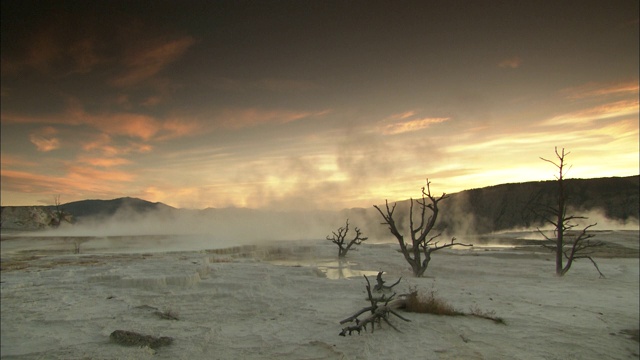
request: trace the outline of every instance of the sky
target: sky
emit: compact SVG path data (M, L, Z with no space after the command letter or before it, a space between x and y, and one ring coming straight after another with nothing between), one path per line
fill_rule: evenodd
M637 0L591 1L401 1L162 1L1 1L1 198L3 206L46 205L89 199L110 199L129 196L182 208L235 207L284 209L344 209L418 197L428 177L435 195L512 182L553 180L557 169L540 158L555 159L554 148L569 150L567 177L582 178L637 175L639 171L639 4Z

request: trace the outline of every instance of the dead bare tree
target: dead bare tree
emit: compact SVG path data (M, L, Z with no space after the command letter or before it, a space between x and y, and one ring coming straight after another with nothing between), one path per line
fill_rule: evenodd
M339 251L339 257L342 258L346 256L348 251L354 245L360 245L364 241L368 239L367 237L362 237L362 231L357 227L355 227L355 237L347 242L346 238L349 231L349 221L347 218L346 222L346 226L338 228L337 233L336 231L332 231L333 236L331 237L327 236L326 239L338 245Z
M439 197L435 197L431 194L430 187L430 182L427 178L426 183L426 187L422 187L422 196L421 200L410 199L409 226L411 243L407 243L404 237L400 232L394 218L393 218L397 203L390 207L388 201L385 201L386 205L385 211L374 205L385 221L382 224L388 225L391 234L395 236L400 246L400 249L405 259L410 265L413 271L414 276L419 277L423 276L428 266L431 259L431 254L435 251L454 246L473 246L469 244L455 243L456 239L454 236L448 243L440 245L434 240L443 234L441 232L433 236L428 237L435 225L439 212L438 203L449 197L444 193ZM414 222L414 202L418 205L420 214L417 223ZM426 213L428 208L429 214Z
M587 231L598 223L589 224L577 233L572 230L579 225L575 221L575 220L588 218L581 216L568 215L566 206L567 198L564 181L567 170L565 167L565 158L571 152L565 152L564 148L559 152L556 146L555 151L557 162L540 157L541 159L554 165L558 170L558 175L556 176L558 187L557 204L545 206L545 210L542 215L543 220L554 227L554 238L548 237L539 227L538 230L550 244L544 244L543 246L554 251L555 255L556 276L564 276L569 270L573 262L579 259L589 259L593 264L601 277L604 277L597 264L591 256L595 247L599 247L605 244L598 241L593 242L589 240L595 236ZM565 248L565 240L570 234L574 234L573 244L569 247ZM563 265L563 259L568 261Z
M60 201L60 195L56 195L55 197L54 195L54 205L55 209L54 209L52 214L52 218L49 225L55 228L59 227L61 223L65 218L65 213Z

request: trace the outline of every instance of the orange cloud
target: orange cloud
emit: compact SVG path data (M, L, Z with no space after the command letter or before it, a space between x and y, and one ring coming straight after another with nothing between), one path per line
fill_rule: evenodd
M158 121L151 117L146 115L129 113L120 113L116 114L110 114L93 116L89 116L87 119L94 127L109 134L118 135L122 135L139 138L145 140L151 139L160 129L162 125Z
M400 113L394 114L383 120L383 124L377 128L379 132L385 135L392 135L421 130L427 128L433 124L442 123L451 119L448 117L431 117L415 118L418 112L414 110L411 110Z
M408 111L401 113L392 115L385 120L393 121L402 120L415 116L413 115L416 115L416 111Z
M593 82L577 87L568 88L561 91L568 99L580 99L594 97L613 95L637 95L639 91L639 85L637 80L633 81L614 83L604 84Z
M144 140L148 140L155 135L161 126L159 122L154 118L148 115L132 113L109 113L96 115L85 112L81 104L76 99L69 99L69 107L66 114L61 117L69 124L78 125L89 125L111 135L123 135L140 138Z
M31 167L40 165L40 163L32 160L33 159L26 159L21 156L17 156L10 154L8 154L5 152L0 153L1 159L0 163L3 169L10 167L17 167L24 166Z
M522 63L522 59L518 56L513 56L515 57L508 58L501 61L498 65L499 67L504 68L512 68L512 69L520 67Z
M111 137L108 135L103 133L96 136L91 140L83 143L82 147L84 151L89 151L105 147L106 146L111 142Z
M33 123L70 125L75 126L84 125L97 129L110 136L126 136L147 141L152 140L157 137L161 139L180 137L195 133L201 127L197 122L183 119L178 120L174 119L160 120L148 115L137 113L128 112L93 114L87 113L76 99L70 99L68 108L64 113L50 116L28 116L2 113L2 123ZM34 143L38 142L44 149L50 149L54 144L47 144L46 139L41 136L33 139ZM250 117L250 114L244 114L245 117Z
M77 159L77 163L85 163L97 167L109 168L121 165L131 164L131 161L123 158L99 158L81 157Z
M221 120L221 126L232 129L238 129L265 124L282 124L302 119L311 116L324 114L325 112L316 113L308 112L300 112L284 110L268 110L252 108L246 109L226 109L218 116Z
M202 129L202 125L194 121L189 120L185 120L181 118L173 118L171 119L165 120L162 124L163 135L158 136L158 140L164 140L186 136L198 133Z
M30 140L36 147L38 151L44 152L48 152L60 148L60 140L56 137L57 131L54 127L44 127L30 134Z
M386 135L392 135L421 130L427 128L433 124L441 123L449 120L451 118L428 118L418 119L386 125L387 126L382 127L381 132Z
M24 52L10 54L2 57L2 74L8 76L18 75L22 70L33 69L42 74L53 76L64 76L75 73L88 73L98 64L105 61L95 51L95 39L90 35L86 35L91 31L77 32L70 38L68 34L61 33L59 25L51 23L40 29L25 40L25 48ZM58 21L63 20L58 17Z
M71 186L62 178L55 177L50 175L41 175L22 171L8 170L3 169L1 174L3 190L27 193L42 193L59 194L61 190Z
M622 101L614 102L574 112L557 116L554 117L541 122L540 125L557 125L572 124L589 123L597 120L613 118L621 116L633 115L637 115L639 111L639 104L638 100L631 100L629 101Z
M125 59L124 63L127 68L125 72L111 81L111 84L118 87L124 87L134 85L153 77L168 65L180 58L186 51L190 47L196 42L191 36L186 36L178 39L154 45L144 49L141 49L131 54Z
M65 177L69 180L70 184L76 184L77 187L79 183L81 189L87 189L97 182L130 182L134 180L135 176L129 172L119 171L114 171L113 169L105 170L100 170L90 167L82 167L74 165L68 168L68 175Z
M81 146L84 151L99 151L106 156L116 156L133 152L139 153L143 153L151 151L153 147L147 144L142 144L130 142L128 146L115 146L111 145L113 139L108 134L102 133L97 135L92 139L81 144Z

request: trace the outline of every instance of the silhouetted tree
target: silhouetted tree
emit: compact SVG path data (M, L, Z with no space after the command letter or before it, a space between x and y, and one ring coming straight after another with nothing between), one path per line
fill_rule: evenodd
M385 221L382 224L388 225L391 234L395 236L400 246L400 249L405 259L410 265L413 271L414 276L419 277L423 276L429 264L433 252L441 249L457 245L464 246L473 246L468 244L455 243L456 238L454 237L447 243L440 245L433 241L442 234L441 232L433 236L428 237L435 225L439 212L438 203L449 197L444 193L439 197L432 196L430 189L430 181L427 179L426 187L422 187L422 198L419 200L410 199L409 226L411 242L407 243L404 237L400 232L393 216L397 203L395 203L390 209L388 201L385 201L386 207L384 212L376 205L374 205ZM418 205L419 211L419 218L414 223L414 202Z
M55 228L59 227L62 221L65 220L65 213L60 201L60 195L56 195L54 198L54 207L55 207L52 214L52 218L49 224L51 227L55 227Z
M554 237L550 239L539 227L538 230L545 238L550 243L542 245L556 252L555 253L556 276L564 276L569 270L574 261L583 258L589 259L593 264L602 278L604 276L591 256L593 248L603 246L603 242L593 242L589 240L595 236L587 231L598 223L588 225L578 232L571 231L578 226L574 221L578 219L587 219L586 217L580 216L568 215L566 206L567 198L564 180L567 171L565 162L565 158L570 152L565 153L564 147L559 153L557 146L555 152L557 158L557 162L540 157L541 159L554 165L558 170L558 175L556 176L558 188L557 199L557 204L545 206L542 216L543 220L554 227ZM574 235L573 243L565 248L565 241L570 235ZM565 264L562 263L565 258L567 260Z
M62 206L60 199L60 195L56 195L54 198L54 208L51 214L52 217L50 221L49 226L56 228L60 226L63 221L71 223L71 214L67 213ZM86 237L68 237L63 241L72 243L74 247L74 254L80 254L81 245L90 239Z
M355 237L347 242L346 238L349 231L349 221L347 218L346 222L346 226L338 228L337 232L332 230L332 237L327 236L326 239L338 245L339 251L339 257L342 258L346 256L350 248L354 245L360 245L364 241L368 239L367 237L363 237L360 229L355 226Z

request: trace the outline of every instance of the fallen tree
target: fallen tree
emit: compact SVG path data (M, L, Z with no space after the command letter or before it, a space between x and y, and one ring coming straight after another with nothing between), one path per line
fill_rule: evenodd
M355 331L359 333L363 330L366 330L366 326L371 322L371 331L373 332L375 327L375 323L385 322L395 330L400 331L393 325L388 320L390 313L405 321L409 322L410 320L403 317L395 311L406 306L406 301L405 296L401 296L397 299L394 299L395 293L388 297L384 293L381 297L375 298L373 297L369 280L365 274L364 277L367 283L366 288L370 305L360 310L351 316L341 321L340 324L351 323L356 323L343 328L339 335L342 336L350 335ZM359 321L358 317L368 311L371 313L365 318ZM377 275L380 280L382 272Z
M343 328L339 334L341 336L352 335L353 332L360 333L367 330L367 325L371 324L371 332L374 332L376 324L380 325L383 321L396 331L402 332L389 321L390 315L394 315L404 321L409 322L411 321L398 313L399 310L410 312L452 316L471 316L491 320L496 323L501 324L506 324L502 318L495 316L495 312L491 311L483 311L477 307L472 307L469 313L465 313L454 309L451 305L435 296L433 291L427 296L423 296L419 295L417 290L413 290L408 294L397 295L396 292L387 297L386 292L377 298L373 296L370 280L364 275L366 281L367 299L371 305L361 309L347 318L340 321L340 324L350 324ZM390 286L385 286L382 277L383 272L378 272L377 279L378 284L373 289L373 291L388 292L391 288L399 283L400 279ZM368 314L362 319L358 318L365 313Z

